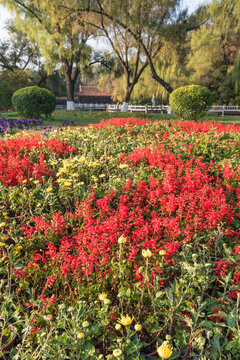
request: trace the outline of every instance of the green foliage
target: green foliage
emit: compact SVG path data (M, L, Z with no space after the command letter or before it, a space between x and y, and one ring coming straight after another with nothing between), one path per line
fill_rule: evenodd
M86 43L92 32L87 26L86 23L80 22L76 18L75 12L70 16L69 12L61 6L62 2L58 0L50 1L27 1L23 4L5 0L0 2L8 6L10 11L14 13L14 25L29 39L32 44L36 44L44 60L44 66L48 74L52 74L57 68L64 73L66 80L68 100L74 101L74 87L80 73L89 65L89 61L91 54L91 49ZM72 5L76 4L76 0Z
M173 91L174 92L170 95L169 102L171 107L174 113L180 116L191 116L195 121L197 117L207 109L207 107L211 105L213 99L212 94L208 88L198 85L190 85L188 86L181 87Z
M237 54L239 50L240 23L236 15L238 11L234 1L222 0L213 1L207 7L207 13L208 21L189 35L191 52L189 54L187 68L190 72L190 77L188 77L190 83L199 84L208 87L213 93L217 101L228 103L236 103L238 94L238 83L239 79L237 61Z
M13 71L9 71L5 72L4 77L8 87L12 94L16 91L22 88L33 85L31 78L31 72L28 70L14 69Z
M8 88L4 82L0 83L0 107L7 107L11 106L11 94Z
M22 115L28 117L34 117L36 118L42 116L40 115L45 115L47 118L55 110L56 104L56 100L54 94L50 91L46 89L35 86L26 87L16 91L13 95L12 100L13 105L18 112Z

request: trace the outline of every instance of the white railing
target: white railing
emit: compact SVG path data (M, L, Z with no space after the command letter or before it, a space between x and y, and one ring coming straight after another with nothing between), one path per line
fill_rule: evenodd
M171 113L171 111L170 106L166 105L159 105L155 106L147 105L128 105L128 111L131 112L152 112L164 112ZM110 104L107 107L107 111L121 111L122 105Z
M224 111L240 111L240 107L239 105L233 106L225 106L227 105L219 106L214 106L216 105L212 106L209 109L209 111L222 111L224 108Z
M240 107L239 105L227 106L226 105L220 106L214 106L216 105L212 106L208 109L208 113L211 114L215 113L219 114L223 116L226 114L226 115L231 112L232 113L237 114L235 115L240 115Z
M86 110L97 110L102 111L100 110L105 110L110 112L121 111L122 105L118 104L95 104L79 103L75 103L75 109ZM160 112L166 112L170 114L171 110L169 106L167 105L159 105L155 106L147 105L128 105L128 111L131 112ZM66 105L58 105L57 104L56 109L66 109Z
M75 103L75 108L82 110L92 110L101 111L105 110L110 112L121 111L122 105L120 104L95 104L79 103ZM147 113L150 112L155 112L171 114L171 109L169 105L159 105L155 106L147 105L128 105L128 112L143 112ZM211 114L217 113L224 116L224 114L233 113L240 116L240 105L228 106L225 105L221 106L214 105L208 108L208 113ZM57 105L55 109L66 109L66 105Z
M91 104L83 103L75 103L75 108L81 109L85 109L102 110L106 109L108 105L106 104L95 104L89 103Z
M75 109L90 110L106 110L108 104L96 104L80 103L75 103ZM66 109L67 105L66 104L64 105L56 105L56 109Z

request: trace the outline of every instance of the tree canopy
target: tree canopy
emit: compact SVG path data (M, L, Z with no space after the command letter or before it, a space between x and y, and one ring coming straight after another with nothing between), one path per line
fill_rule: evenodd
M239 97L240 83L240 33L239 0L213 0L210 4L202 6L190 15L181 8L181 0L122 0L120 4L118 0L43 0L0 0L0 3L7 5L14 15L14 23L33 45L26 44L25 50L36 48L44 60L44 65L49 74L57 70L64 73L68 102L74 102L74 90L80 74L84 72L91 73L90 66L95 66L94 74L98 74L99 87L110 91L113 95L114 99L128 103L130 101L150 101L153 94L165 101L174 88L190 84L198 84L206 86L215 93L215 101L226 102L236 102ZM29 51L29 61L27 55L19 62L16 54L8 60L14 46L16 50L22 49L22 39L18 39L15 47L14 43L4 51L5 42L0 47L0 62L19 71L27 64L33 64L34 54ZM99 39L101 44L96 55L91 42L92 38ZM107 49L103 38L107 39Z
M68 100L71 104L74 100L74 88L82 67L89 61L91 53L91 48L86 44L92 33L91 28L85 24L84 19L80 18L76 21L74 14L67 14L65 10L61 7L61 1L57 0L52 1L24 0L20 1L10 0L2 0L1 2L8 5L9 9L15 14L15 24L27 35L31 42L37 43L45 60L45 66L49 74L57 67L63 71L66 79Z

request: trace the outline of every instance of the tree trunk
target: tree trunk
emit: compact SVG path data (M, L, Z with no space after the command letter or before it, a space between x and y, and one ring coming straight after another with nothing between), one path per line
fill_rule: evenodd
M75 109L74 96L74 90L75 84L72 80L70 75L66 74L65 75L67 87L67 110L73 110Z
M126 93L125 96L121 110L121 112L127 112L128 110L128 103L129 103L132 91L132 88L131 87L127 87Z
M142 40L143 39L138 39L133 33L133 35L137 41L138 40L141 47L146 56L147 61L150 67L152 74L152 78L162 85L168 92L168 93L172 93L174 89L166 82L161 78L157 75L153 62L152 58L148 50L144 44Z
M149 65L152 73L152 78L162 85L165 89L170 94L172 93L174 89L167 83L161 78L157 75L156 71L151 58L146 48L144 47L145 48L145 52L147 59Z
M47 74L43 75L42 76L37 85L37 86L42 87L45 82L47 79L48 78Z
M69 62L68 59L65 58L63 59L64 63L65 76L67 88L67 110L73 110L75 109L74 96L74 90L77 79L80 71L78 67L75 67L75 69L73 72L73 61Z

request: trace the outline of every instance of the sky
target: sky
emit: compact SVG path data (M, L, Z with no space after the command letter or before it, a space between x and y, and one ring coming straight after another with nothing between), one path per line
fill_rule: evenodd
M0 40L3 40L7 38L7 33L5 29L4 28L4 22L11 18L11 15L7 9L7 8L2 5L0 5ZM182 0L183 8L187 8L189 14L191 13L200 5L210 1L211 0Z

